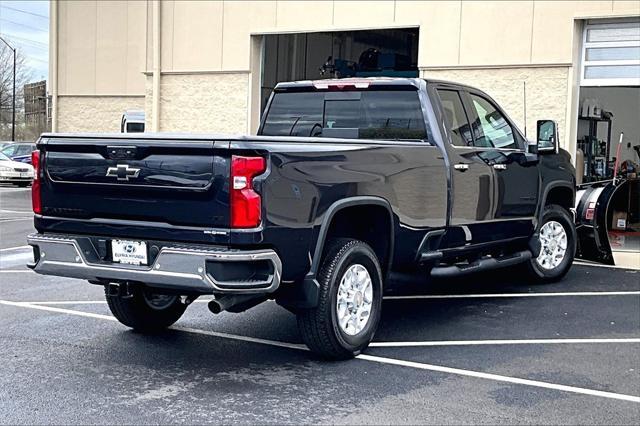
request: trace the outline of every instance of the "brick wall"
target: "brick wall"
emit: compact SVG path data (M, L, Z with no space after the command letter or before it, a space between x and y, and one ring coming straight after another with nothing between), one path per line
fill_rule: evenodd
M247 133L249 73L215 73L213 74L163 74L161 79L160 126L160 131L167 132L226 133ZM145 110L147 115L147 123L151 124L152 112L152 76L147 77Z
M143 110L145 105L145 100L143 96L137 97L111 97L104 96L100 97L78 96L62 96L58 98L58 132L120 132L120 126L122 115L126 110L136 109Z

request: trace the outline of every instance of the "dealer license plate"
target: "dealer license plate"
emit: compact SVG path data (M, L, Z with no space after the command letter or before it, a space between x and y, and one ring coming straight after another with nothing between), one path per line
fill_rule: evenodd
M136 265L147 265L148 262L147 257L147 249L146 242L138 241L116 240L112 240L112 258L113 262Z

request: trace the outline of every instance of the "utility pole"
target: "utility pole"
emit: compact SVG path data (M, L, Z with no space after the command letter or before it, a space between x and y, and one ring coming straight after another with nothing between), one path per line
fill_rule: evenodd
M12 105L12 141L15 141L15 127L16 105L16 48L12 47L7 41L0 37L0 40L6 44L13 53L13 82Z

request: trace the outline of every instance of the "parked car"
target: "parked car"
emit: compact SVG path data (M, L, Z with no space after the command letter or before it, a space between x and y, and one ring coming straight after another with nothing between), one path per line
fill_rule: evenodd
M34 177L34 168L29 164L14 161L2 153L0 151L0 183L6 182L15 184L19 186L28 186L32 181Z
M124 112L121 118L121 133L141 133L145 131L145 112L140 110L128 110Z
M31 163L31 154L36 148L36 144L31 142L15 142L7 145L1 148L1 152L14 161L25 163Z
M369 78L278 83L268 102L257 136L130 134L79 135L43 134L33 159L38 173L32 189L36 233L27 238L35 253L32 267L36 273L78 278L104 286L109 309L120 322L141 332L154 332L172 325L198 295L214 295L209 310L240 312L271 298L297 315L301 336L312 351L331 359L353 358L369 344L379 323L385 284L397 275L447 278L516 265L538 281L557 281L570 269L577 245L571 210L575 199L575 175L568 153L559 149L555 122L538 122L539 144L531 145L495 101L482 91L460 84L420 79Z

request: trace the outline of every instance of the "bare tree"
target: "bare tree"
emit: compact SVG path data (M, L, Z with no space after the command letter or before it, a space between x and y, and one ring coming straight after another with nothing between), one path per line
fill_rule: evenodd
M11 131L13 91L13 51L7 47L4 43L0 43L0 140L9 140L11 135ZM24 57L18 49L16 55L16 133L17 137L21 133L19 127L24 127L24 111L23 86L31 79L31 71L26 64Z

